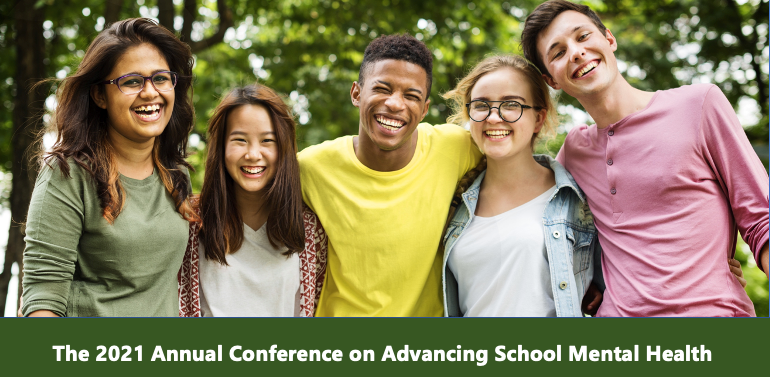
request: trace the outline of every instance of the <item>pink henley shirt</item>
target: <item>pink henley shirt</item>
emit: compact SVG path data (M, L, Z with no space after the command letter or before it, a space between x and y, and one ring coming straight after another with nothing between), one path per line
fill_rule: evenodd
M657 92L644 110L634 113L604 129L585 125L571 129L556 159L568 169L585 193L594 216L603 252L602 267L607 288L598 316L755 316L754 306L738 281L730 272L727 260L734 252L739 230L758 261L758 253L768 241L768 175L749 142L730 104L717 86L702 84Z

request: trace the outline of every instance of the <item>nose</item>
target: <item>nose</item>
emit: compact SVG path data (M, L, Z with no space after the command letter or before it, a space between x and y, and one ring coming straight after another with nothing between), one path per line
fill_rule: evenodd
M500 116L499 109L500 108L495 107L490 109L492 110L486 120L488 122L486 123L497 124L503 122L503 121Z
M385 103L388 108L394 111L399 111L405 109L405 102L403 97L399 92L395 92L389 96Z
M250 143L248 149L247 153L245 157L248 160L260 160L261 158L261 149L258 143Z
M140 91L140 96L143 98L153 98L157 96L158 96L158 92L152 82L152 78L145 78L144 85L141 92Z
M569 47L571 52L571 53L570 57L573 62L578 62L584 58L585 54L585 49L579 44L574 43Z

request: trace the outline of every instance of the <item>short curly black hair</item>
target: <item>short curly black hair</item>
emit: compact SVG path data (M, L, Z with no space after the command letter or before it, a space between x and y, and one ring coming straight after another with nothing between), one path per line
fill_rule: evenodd
M364 53L364 57L360 67L358 80L359 84L363 84L365 79L365 74L375 62L389 59L400 60L415 64L423 68L427 75L427 92L429 95L432 84L432 66L433 60L431 52L424 43L407 33L402 34L383 35L373 40L367 47Z

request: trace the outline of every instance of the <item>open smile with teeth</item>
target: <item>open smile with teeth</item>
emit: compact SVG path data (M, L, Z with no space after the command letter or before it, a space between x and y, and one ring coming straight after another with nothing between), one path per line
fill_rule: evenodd
M261 166L255 166L249 167L244 166L240 167L241 170L242 171L248 174L259 174L263 172L266 168L267 167Z
M140 118L144 120L151 119L155 117L160 113L161 105L156 104L154 105L140 106L132 109Z
M376 121L387 130L395 131L401 128L407 124L405 122L380 116L375 116Z
M511 132L511 130L486 130L488 131L484 131L485 135L490 138L493 139L502 139L508 136Z
M584 76L586 74L593 70L594 68L598 66L598 62L596 61L592 61L589 63L584 67L575 73L575 78L579 78Z

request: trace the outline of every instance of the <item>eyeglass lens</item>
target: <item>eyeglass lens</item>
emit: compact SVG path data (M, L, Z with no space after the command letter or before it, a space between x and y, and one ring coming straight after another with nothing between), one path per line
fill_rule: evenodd
M472 101L469 107L469 115L472 120L479 122L486 120L489 116L491 114L492 108L497 108L499 116L506 122L515 122L521 117L523 109L519 103L514 101L503 102L498 106L493 107L485 101Z
M120 78L117 83L120 90L126 94L133 94L141 92L143 89L146 81L144 77L140 75L128 75ZM151 80L152 84L157 91L168 91L173 89L176 84L176 75L172 72L158 72L151 76Z

